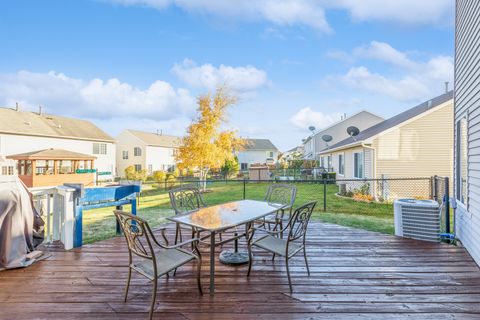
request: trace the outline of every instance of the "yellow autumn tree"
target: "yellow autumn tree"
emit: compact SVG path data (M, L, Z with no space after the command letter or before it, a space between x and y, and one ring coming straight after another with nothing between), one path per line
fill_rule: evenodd
M210 94L202 95L198 99L197 119L187 128L187 134L184 138L176 158L179 169L192 168L200 171L200 180L203 181L203 189L206 189L206 179L210 170L215 169L220 169L224 164L226 160L234 160L234 150L241 150L245 140L237 137L235 131L220 131L220 127L225 121L225 115L228 108L236 103L236 98L228 93L225 88L218 88L213 98Z

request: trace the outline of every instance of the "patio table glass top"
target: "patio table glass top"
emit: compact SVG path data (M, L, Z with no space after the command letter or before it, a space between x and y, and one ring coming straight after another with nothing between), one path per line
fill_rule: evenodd
M248 200L243 200L239 201L235 201L203 208L180 215L178 215L168 218L169 220L197 228L202 230L215 231L226 229L253 221L275 212L285 206L281 204L271 203L262 201Z

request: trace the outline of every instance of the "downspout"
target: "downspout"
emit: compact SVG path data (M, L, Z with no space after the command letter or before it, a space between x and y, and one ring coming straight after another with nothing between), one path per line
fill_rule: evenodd
M369 178L372 179L376 179L376 172L375 163L376 165L375 157L376 153L375 155L376 149L373 147L369 146L362 142L361 145L364 148L372 150L372 177ZM363 160L364 162L364 168L365 166L365 156Z

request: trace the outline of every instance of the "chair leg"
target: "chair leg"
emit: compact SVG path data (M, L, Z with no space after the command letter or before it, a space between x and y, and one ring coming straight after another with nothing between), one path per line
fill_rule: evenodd
M131 279L131 268L129 264L129 267L127 283L125 290L124 302L128 301L127 300L127 299L129 288L130 283Z
M274 261L274 260L276 256L276 255L274 252L272 256L272 261Z
M304 245L303 249L304 257L307 270L307 273L309 277L310 275L310 274L308 262L306 252L306 248Z
M151 319L153 318L153 314L155 305L157 289L157 277L155 277L153 287L152 298L149 315L149 319Z
M178 223L176 224L175 237L174 244L177 244L178 243L179 231L180 227Z
M291 294L293 291L292 286L290 273L289 268L289 260L287 256L286 261L286 268L289 285L290 290Z

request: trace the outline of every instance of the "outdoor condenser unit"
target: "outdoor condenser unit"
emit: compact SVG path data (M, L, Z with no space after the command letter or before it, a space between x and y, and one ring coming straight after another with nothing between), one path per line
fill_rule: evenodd
M400 199L399 199L394 201L394 213L395 235L421 240L440 242L440 211L439 204L433 200Z

